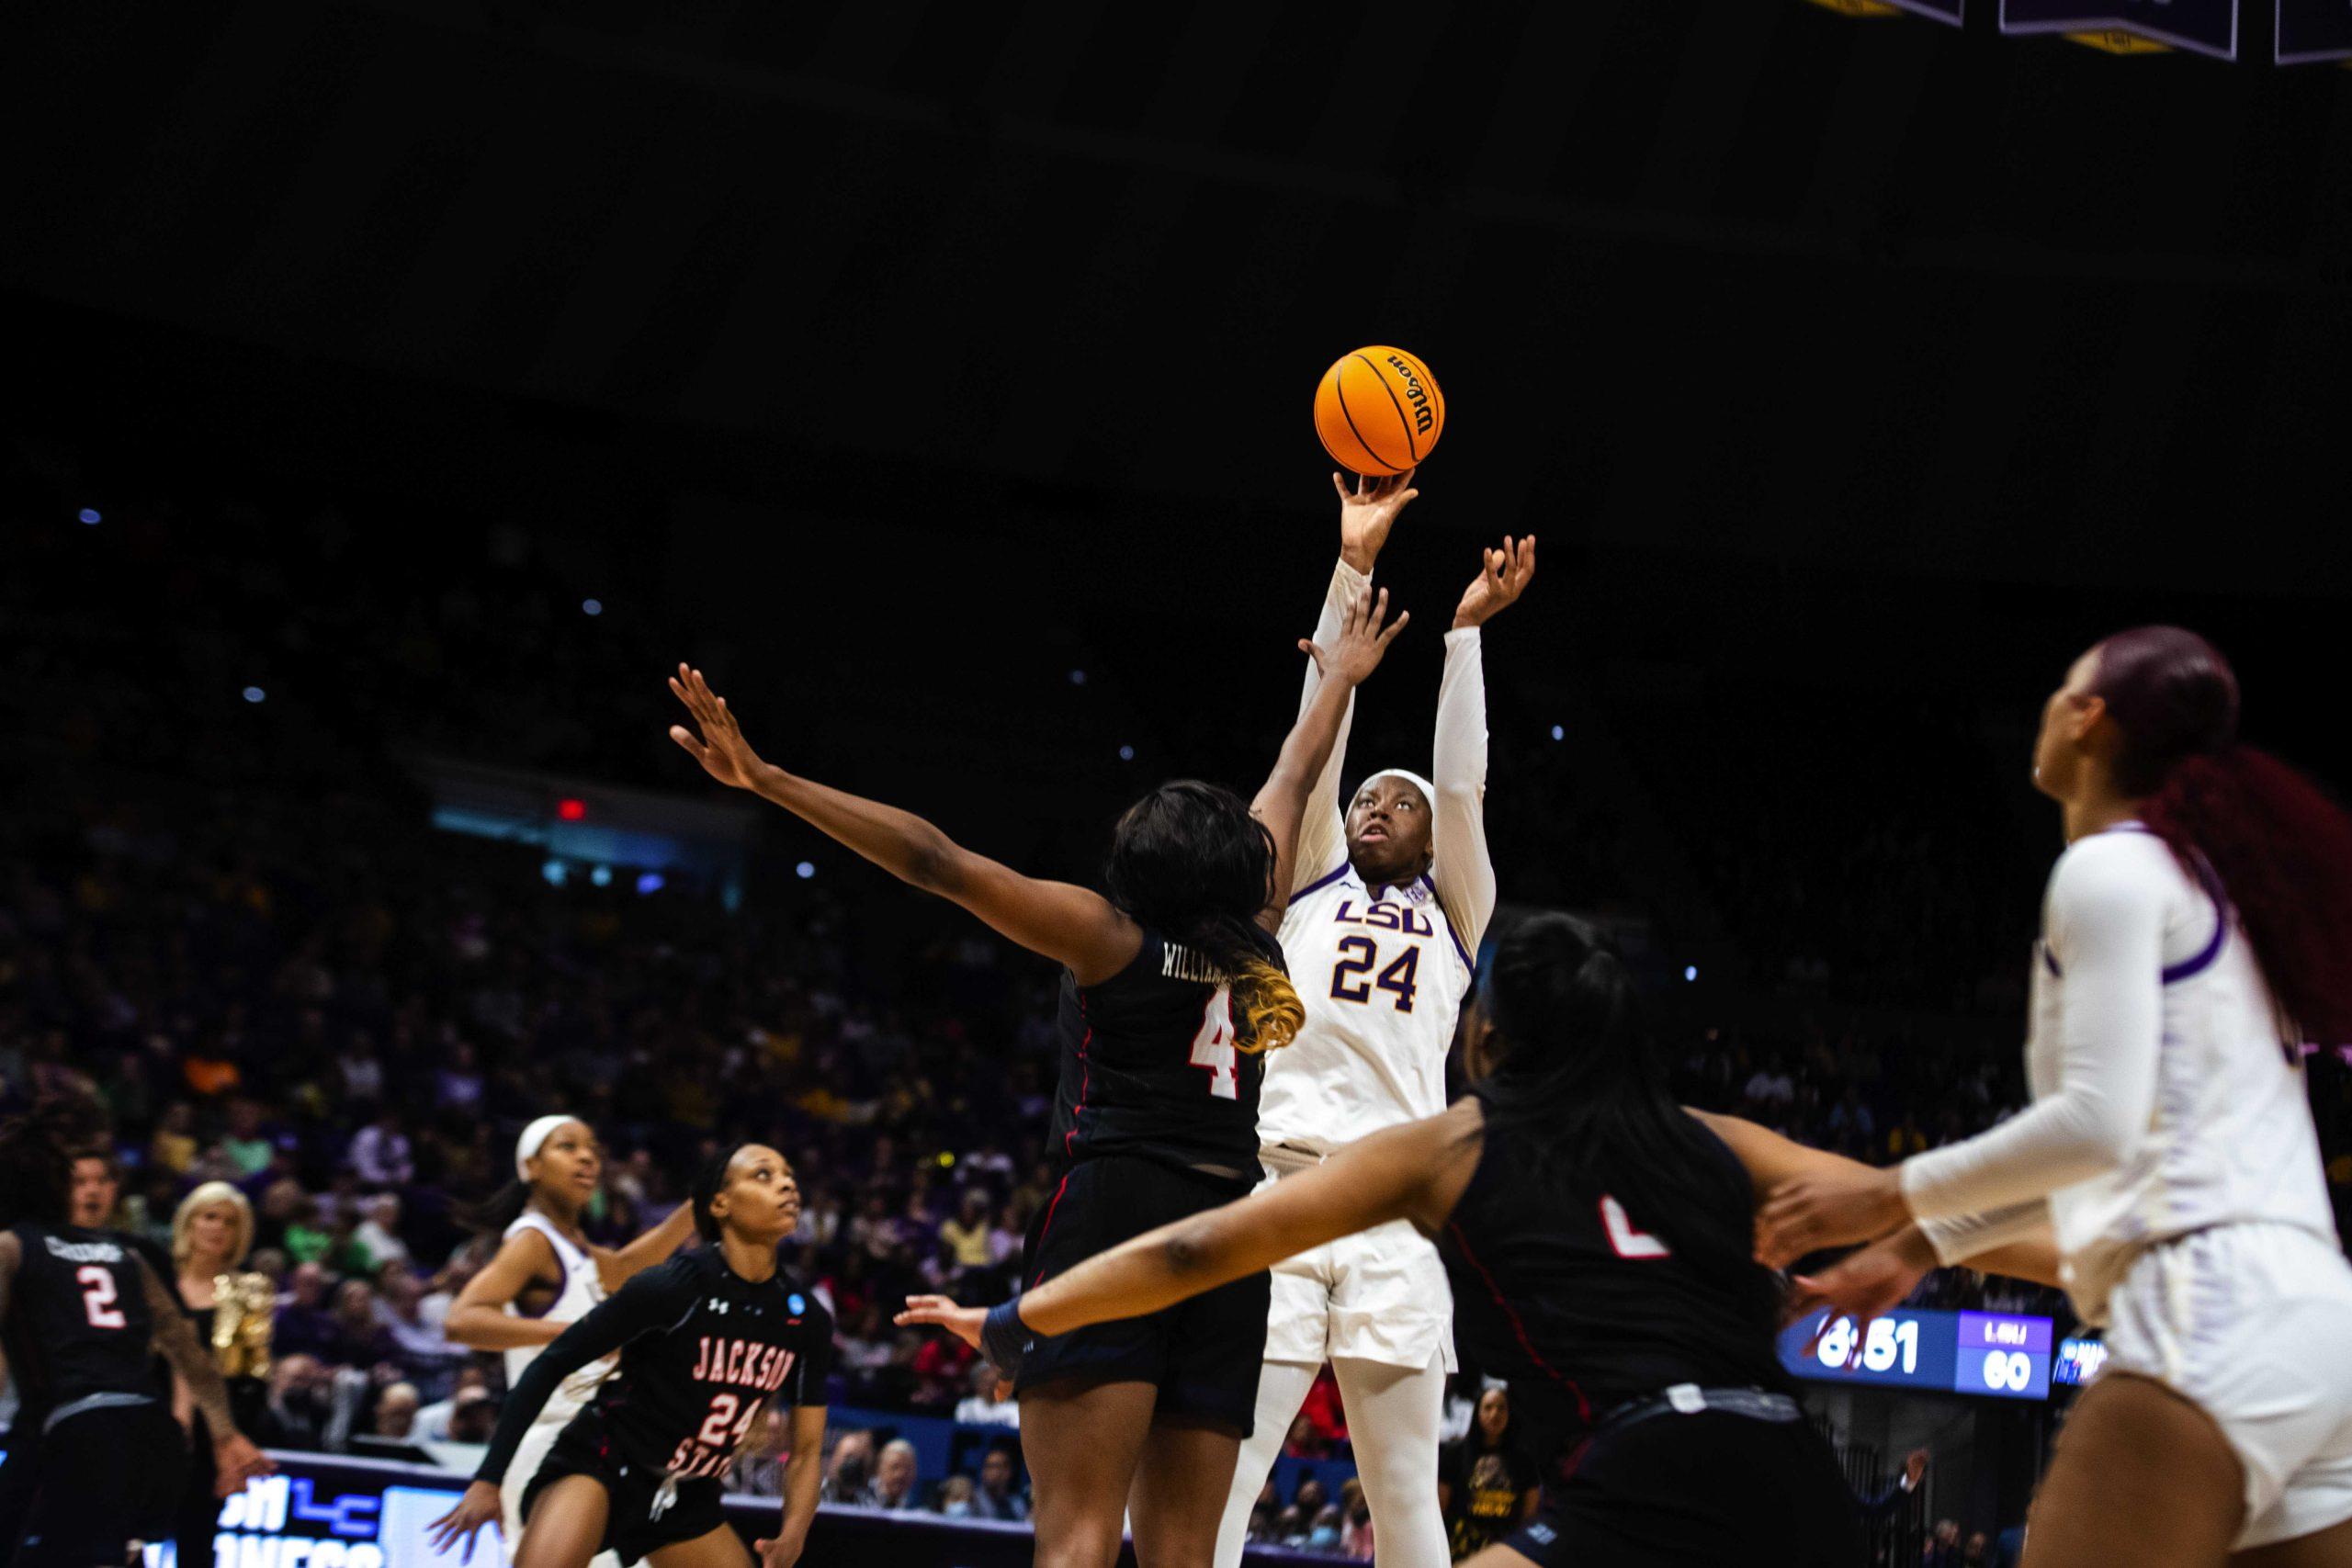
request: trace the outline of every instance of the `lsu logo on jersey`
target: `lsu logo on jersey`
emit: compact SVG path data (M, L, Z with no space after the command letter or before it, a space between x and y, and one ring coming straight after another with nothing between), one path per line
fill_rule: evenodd
M1422 937L1435 935L1435 926L1427 914L1413 908L1382 900L1373 902L1359 910L1354 898L1342 898L1332 917L1333 923L1342 925L1354 924Z

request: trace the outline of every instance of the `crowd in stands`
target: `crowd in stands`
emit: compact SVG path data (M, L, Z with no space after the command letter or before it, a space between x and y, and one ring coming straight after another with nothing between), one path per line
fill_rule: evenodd
M605 735L537 718L532 687L642 685L637 655L552 634L562 593L511 540L447 582L343 570L331 532L294 561L256 521L246 548L181 552L155 523L103 585L77 572L85 539L44 521L0 586L0 771L16 779L0 816L0 1111L60 1089L96 1094L112 1117L125 1226L168 1245L175 1206L203 1181L231 1182L255 1212L251 1266L280 1291L259 1436L282 1447L481 1440L503 1393L498 1362L449 1345L442 1320L491 1245L464 1217L503 1178L515 1128L554 1107L590 1122L610 1153L586 1225L602 1241L634 1235L681 1201L684 1172L725 1140L759 1137L791 1156L807 1199L786 1263L830 1304L840 1332L836 1404L1007 1428L968 1475L921 1476L912 1446L838 1429L823 1470L829 1500L1007 1520L1025 1516L1014 1409L959 1340L895 1329L891 1309L918 1290L988 1304L1015 1288L1023 1236L1055 1178L1043 1142L1055 1076L1052 973L888 886L772 878L738 909L694 889L548 884L534 850L435 831L384 750L392 735L513 762L631 773L661 734L653 713ZM1829 843L1747 823L1682 819L1725 923L1792 1007L1667 1015L1679 1093L1878 1162L1973 1133L2020 1104L2016 984L1979 960L1995 946L1984 887L2007 885L1905 803ZM1371 1525L1359 1490L1310 1479L1261 1506L1252 1537L1368 1558ZM311 705L228 736L196 694L273 676L331 646L348 705ZM1519 1472L1476 1442L1473 1382L1456 1403L1453 1494L1489 1507ZM1539 828L1498 813L1497 835L1591 828L1590 875L1627 899L1608 811L1596 806ZM2058 1310L2054 1299L1950 1272L1931 1277L1921 1299ZM1345 1414L1325 1386L1290 1435L1295 1457L1345 1454ZM776 1423L739 1461L735 1483L754 1494L779 1487ZM1559 772L1569 753L1498 741L1497 771Z

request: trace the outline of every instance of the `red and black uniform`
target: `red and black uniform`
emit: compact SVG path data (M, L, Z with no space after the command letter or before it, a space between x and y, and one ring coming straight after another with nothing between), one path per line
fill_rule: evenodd
M1502 1542L1544 1568L1772 1562L1796 1568L1851 1568L1862 1560L1854 1503L1826 1442L1804 1419L1776 1352L1778 1288L1769 1273L1746 1257L1704 1260L1684 1256L1666 1239L1657 1217L1632 1213L1597 1179L1562 1202L1559 1179L1528 1134L1488 1123L1477 1168L1438 1240L1453 1290L1457 1337L1465 1359L1509 1382L1514 1431L1527 1434L1545 1486L1540 1513ZM1738 1179L1724 1190L1742 1195L1740 1212L1722 1217L1737 1235L1748 1226L1748 1179L1729 1148L1709 1134L1704 1142Z
M791 1405L823 1405L832 1362L832 1325L823 1307L783 1270L765 1281L737 1276L716 1247L680 1255L639 1275L562 1334L534 1359L511 1393L476 1479L501 1485L521 1439L562 1378L618 1349L619 1370L562 1431L536 1475L525 1478L524 1517L548 1486L567 1475L584 1474L601 1482L609 1495L605 1547L629 1563L668 1544L695 1539L723 1525L719 1479L764 1404L775 1399Z
M165 1532L187 1459L186 1441L171 1413L154 1354L155 1329L146 1283L149 1268L129 1239L108 1231L24 1223L14 1229L22 1255L0 1335L22 1402L18 1421L40 1453L15 1561L21 1565L119 1563L131 1539L153 1540Z
M1204 955L1147 929L1136 957L1115 976L1085 987L1065 975L1060 1006L1061 1068L1049 1145L1064 1172L1027 1237L1025 1282L1033 1286L1141 1233L1245 1196L1259 1181L1257 1116L1264 1058L1238 1050L1225 977ZM1159 1386L1159 1413L1207 1418L1246 1436L1251 1430L1269 1305L1269 1276L1261 1272L1147 1316L1095 1325L1028 1345L1017 1382L1022 1390L1063 1378L1148 1382ZM1283 957L1275 939L1258 931L1261 952L1279 967Z

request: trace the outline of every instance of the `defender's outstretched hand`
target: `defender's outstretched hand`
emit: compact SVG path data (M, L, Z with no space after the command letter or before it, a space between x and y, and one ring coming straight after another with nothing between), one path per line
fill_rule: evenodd
M1368 575L1399 513L1419 493L1411 485L1414 470L1409 469L1402 474L1383 479L1357 478L1352 490L1340 472L1332 473L1332 482L1340 501L1341 558L1351 567Z
M479 1480L472 1482L450 1511L425 1527L435 1553L446 1554L454 1547L462 1546L461 1563L469 1563L478 1533L485 1525L498 1529L502 1506L499 1486ZM499 1554L494 1548L488 1555L494 1559Z
M1340 681L1350 686L1360 685L1377 667L1390 644L1409 621L1409 612L1400 612L1396 620L1383 628L1388 603L1387 591L1368 589L1350 604L1340 633L1329 650L1303 637L1297 647L1311 656L1326 679Z
M1506 535L1501 549L1485 549L1481 574L1466 588L1453 618L1453 629L1477 626L1516 601L1532 579L1536 564L1536 537L1532 534L1515 541Z
M700 739L684 726L673 725L669 735L719 782L731 787L751 789L763 762L746 741L724 698L713 694L700 671L682 662L669 682L671 690L685 705L700 728Z
M980 1348L982 1331L987 1316L985 1309L960 1306L947 1297L931 1294L920 1294L908 1297L905 1310L895 1315L894 1322L899 1327L934 1326L945 1329L976 1349Z

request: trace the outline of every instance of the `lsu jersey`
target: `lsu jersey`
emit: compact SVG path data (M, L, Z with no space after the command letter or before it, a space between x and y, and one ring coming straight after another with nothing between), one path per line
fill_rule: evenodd
M1474 956L1442 907L1434 885L1425 874L1404 886L1368 886L1350 863L1341 865L1294 894L1279 934L1294 984L1307 1006L1306 1024L1290 1045L1267 1055L1258 1121L1260 1145L1324 1155L1372 1132L1440 1112L1445 1106L1445 1064L1461 1005L1473 981Z

